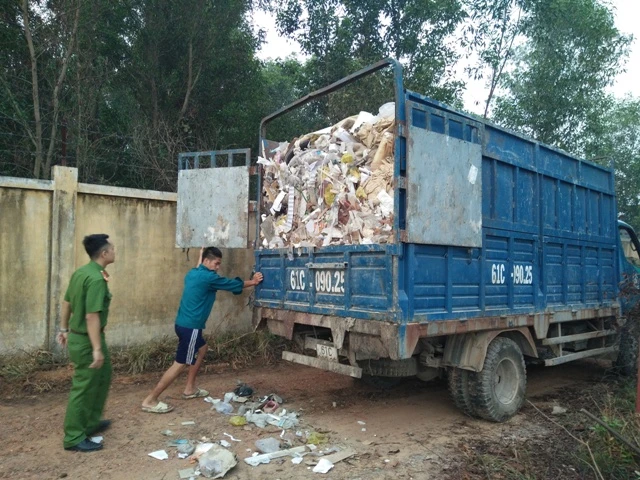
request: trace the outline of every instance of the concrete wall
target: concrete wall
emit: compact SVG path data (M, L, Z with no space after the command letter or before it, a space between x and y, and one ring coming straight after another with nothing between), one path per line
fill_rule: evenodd
M36 183L0 177L0 354L22 349L53 348L52 344L59 321L59 306L71 273L89 260L81 244L84 235L95 233L108 233L116 248L116 262L107 268L111 276L109 286L113 295L106 338L110 345L127 345L143 342L165 335L173 335L173 324L182 292L184 274L197 263L199 251L175 249L176 213L176 194L72 183L77 173L74 169L54 167L53 181ZM248 331L251 327L251 310L247 307L250 289L237 296L219 291L215 306L207 325L207 333L220 333L230 331ZM223 260L220 275L248 278L253 266L253 251L247 250L223 250Z
M52 191L32 189L36 184L29 184L30 189L18 188L0 188L0 353L21 349L31 350L42 348L47 334L48 300L48 284L50 257L50 220ZM42 187L48 187L46 182Z

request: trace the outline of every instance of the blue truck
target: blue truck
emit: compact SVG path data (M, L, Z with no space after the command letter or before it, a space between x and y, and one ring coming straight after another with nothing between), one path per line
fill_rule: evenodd
M296 342L304 353L283 352L285 360L359 378L385 387L413 375L425 381L446 374L453 402L466 414L501 423L516 414L525 399L527 362L552 366L589 357L623 358L633 364L638 344L622 336L626 304L621 297L624 280L637 283L640 264L638 237L630 226L618 221L613 168L605 168L454 109L403 87L402 66L389 58L307 96L263 119L260 128L260 145L267 143L267 127L272 120L383 68L392 68L395 94L394 196L393 241L385 244L341 245L310 248L255 248L255 269L264 274L264 281L254 292L254 325Z

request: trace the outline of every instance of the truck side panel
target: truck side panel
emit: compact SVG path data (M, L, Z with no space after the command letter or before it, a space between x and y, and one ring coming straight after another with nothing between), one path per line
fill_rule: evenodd
M408 132L415 132L409 144L422 138L421 129L469 142L482 141L482 248L407 244L401 287L408 296L406 318L418 322L564 310L610 304L615 301L617 285L615 202L611 170L590 164L490 124L483 123L479 128L476 122L410 91L407 95ZM408 158L408 162L431 164L434 159ZM439 177L444 170L432 172L432 182L448 181ZM449 193L455 198L456 190Z

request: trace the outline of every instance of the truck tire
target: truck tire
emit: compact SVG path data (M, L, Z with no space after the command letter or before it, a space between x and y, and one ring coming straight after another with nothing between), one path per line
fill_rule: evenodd
M448 389L455 406L465 414L472 417L476 416L471 399L469 389L469 377L471 372L470 371L454 367L449 367L447 370L448 384Z
M482 371L469 373L469 392L471 404L474 412L481 418L495 422L503 422L514 416L520 409L525 399L526 383L526 369L522 352L518 345L511 339L504 337L497 337L489 344Z
M620 333L619 350L617 358L614 363L615 371L624 376L634 376L637 374L638 362L638 340L632 331L624 330Z

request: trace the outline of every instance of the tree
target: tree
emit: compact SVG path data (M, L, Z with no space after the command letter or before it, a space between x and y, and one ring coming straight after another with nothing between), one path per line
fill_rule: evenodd
M604 109L588 120L588 127L586 131L585 156L606 166L613 162L615 169L617 203L621 219L632 225L636 230L640 232L640 99L629 97L619 100L608 95Z
M484 118L488 117L494 95L512 59L514 52L515 41L522 33L522 18L529 6L529 0L465 0L465 5L467 10L468 20L465 24L463 37L464 43L467 48L467 56L475 58L475 62L466 69L467 73L475 80L485 79L488 92L484 107Z
M1 80L10 104L13 118L22 128L22 132L29 140L35 150L32 168L33 176L37 178L48 177L53 158L63 91L65 87L68 67L76 46L76 39L81 9L80 0L73 0L48 3L44 5L32 5L28 0L20 0L19 9L3 4L6 34L19 28L24 40L24 50L8 53L16 62L5 67ZM31 88L31 105L27 108L23 88L13 88L20 80L27 82ZM13 75L18 72L26 74L25 64L29 66L29 76ZM11 46L18 49L18 45L12 42Z
M405 86L450 103L457 99L461 85L453 79L450 67L456 62L456 51L447 41L463 18L463 13L458 0L445 0L437 2L425 2L418 0L374 0L367 2L351 0L289 0L276 6L278 28L281 33L298 41L304 53L311 56L304 66L310 81L309 90L313 90L329 84L364 66L390 56L400 60L405 66ZM349 110L356 110L363 99L370 99L379 106L380 102L387 99L389 89L378 87L380 80L371 80L362 83L358 94L353 95L354 100ZM344 97L342 102L336 102L345 106Z
M533 0L530 12L523 21L523 31L527 39L517 50L515 67L505 78L504 86L507 92L497 99L495 118L505 126L517 129L538 139L575 153L581 153L587 119L602 111L605 104L605 88L610 85L621 69L621 62L627 52L631 38L621 34L615 26L612 12L596 0Z
M177 156L180 151L234 148L255 144L258 128L260 83L260 63L253 57L261 39L253 34L246 18L252 4L246 0L231 0L224 2L205 0L189 0L180 4L167 0L139 0L136 19L138 27L132 46L132 61L120 77L121 84L130 87L118 93L123 99L132 94L134 111L130 112L132 120L133 150L143 166L156 173L152 176L153 188L174 189L177 176Z

